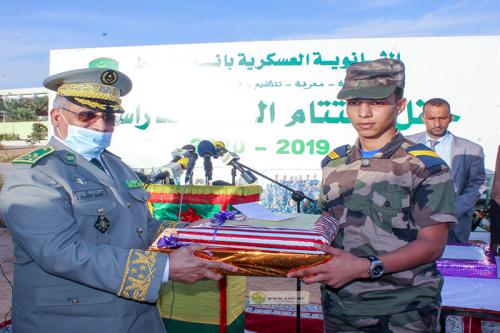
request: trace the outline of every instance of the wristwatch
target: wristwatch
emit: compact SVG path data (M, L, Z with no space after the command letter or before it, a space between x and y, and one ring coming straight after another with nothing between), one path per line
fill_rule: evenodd
M381 277L384 273L384 266L381 260L374 256L368 256L366 257L370 262L370 266L368 270L371 279L377 279Z

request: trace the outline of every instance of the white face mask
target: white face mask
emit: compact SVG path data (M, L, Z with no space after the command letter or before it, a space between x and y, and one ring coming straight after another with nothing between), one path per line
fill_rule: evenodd
M68 126L67 137L63 141L69 148L88 159L97 158L110 144L112 136L112 132L101 132L69 124L61 113L62 117ZM57 127L56 129L62 137Z

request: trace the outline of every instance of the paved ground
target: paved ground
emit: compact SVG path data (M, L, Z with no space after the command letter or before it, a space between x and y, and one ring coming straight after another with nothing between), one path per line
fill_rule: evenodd
M264 278L248 277L246 291L292 291L296 290L296 279L280 278ZM6 228L0 228L0 263L8 279L12 282L13 246L11 238ZM11 305L11 287L0 273L0 323L4 321L5 317L9 310ZM320 304L319 289L319 284L307 286L302 283L302 290L310 292L309 297L311 303Z

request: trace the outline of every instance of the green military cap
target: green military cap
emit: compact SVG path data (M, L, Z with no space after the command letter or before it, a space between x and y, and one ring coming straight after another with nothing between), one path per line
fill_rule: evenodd
M383 58L377 60L355 63L350 65L346 71L346 75L343 86L337 97L339 99L352 99L356 98L375 99L381 99L389 97L398 88L404 89L405 81L405 69L404 64L400 60Z
M121 101L120 97L125 95L132 89L132 83L129 77L123 73L113 69L105 68L85 68L58 73L47 78L43 81L43 85L50 90L56 91L58 95L64 97L73 103L98 112L106 112L123 113L124 111L121 106Z

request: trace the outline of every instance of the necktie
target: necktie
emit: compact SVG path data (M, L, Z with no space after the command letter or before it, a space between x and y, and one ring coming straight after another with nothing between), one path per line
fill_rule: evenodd
M105 171L104 168L100 162L97 158L92 158L90 161L91 163L103 171Z
M435 148L438 143L439 145L439 141L437 140L431 140L433 139L429 140L430 147L434 152L435 150Z

